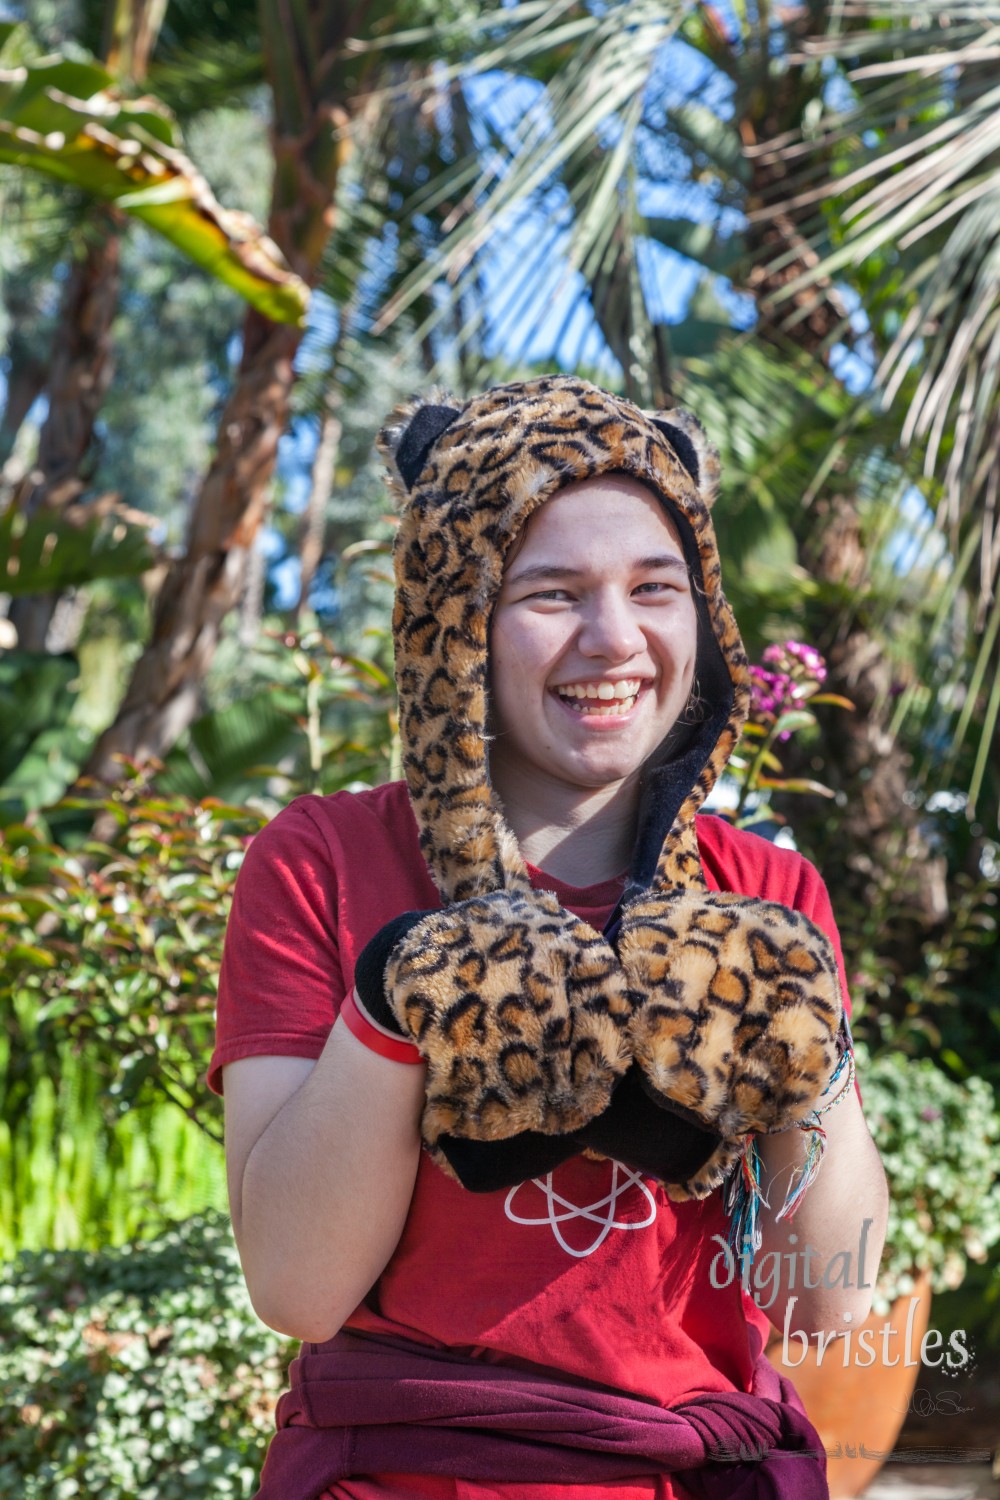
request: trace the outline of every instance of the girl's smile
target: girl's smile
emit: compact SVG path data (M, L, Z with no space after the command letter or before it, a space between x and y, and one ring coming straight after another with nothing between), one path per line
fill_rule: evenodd
M630 678L611 681L605 680L580 684L567 684L554 690L561 701L575 713L597 720L603 720L613 717L625 717L635 705L643 686L642 679Z

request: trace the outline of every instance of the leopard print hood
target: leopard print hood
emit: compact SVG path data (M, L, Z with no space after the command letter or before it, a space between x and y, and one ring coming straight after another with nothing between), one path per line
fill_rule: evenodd
M722 591L718 551L709 512L718 488L719 456L695 417L679 409L651 414L574 376L548 376L497 387L463 402L440 394L399 407L377 439L402 514L395 545L396 598L393 619L403 767L427 865L446 904L497 890L528 888L528 871L489 782L486 745L489 624L510 546L533 512L571 482L608 474L629 475L656 494L679 529L699 617L698 685L705 716L694 725L676 726L644 772L635 845L624 901L651 886L703 885L694 820L739 739L749 705L749 667L732 611Z

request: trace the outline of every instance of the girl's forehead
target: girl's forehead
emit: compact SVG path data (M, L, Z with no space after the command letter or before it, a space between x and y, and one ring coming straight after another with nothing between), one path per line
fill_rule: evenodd
M581 551L599 550L602 546L627 544L643 553L654 543L669 551L683 552L680 534L662 499L652 489L627 476L609 475L575 482L560 490L534 512L516 536L505 560L505 572L509 570L515 557L530 551L563 547Z

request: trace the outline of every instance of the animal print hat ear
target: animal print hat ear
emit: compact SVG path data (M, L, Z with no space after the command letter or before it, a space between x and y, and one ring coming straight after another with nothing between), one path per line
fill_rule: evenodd
M625 899L649 887L702 886L694 817L737 744L749 705L749 673L739 632L721 586L718 552L709 512L719 485L719 456L695 416L680 410L651 414L574 376L549 376L498 387L464 402L438 395L397 408L378 439L402 515L395 547L396 599L393 620L404 771L426 861L446 904L500 889L528 889L528 872L489 785L486 744L489 623L511 544L534 511L569 483L607 474L629 475L658 495L681 535L699 617L697 679L705 715L693 726L676 727L644 774L637 838Z

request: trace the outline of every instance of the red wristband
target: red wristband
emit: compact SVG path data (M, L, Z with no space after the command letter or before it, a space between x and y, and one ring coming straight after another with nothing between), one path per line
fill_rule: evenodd
M405 1064L422 1064L425 1060L415 1045L379 1026L361 1006L355 987L342 1004L339 1013L350 1031L367 1048L388 1059Z

